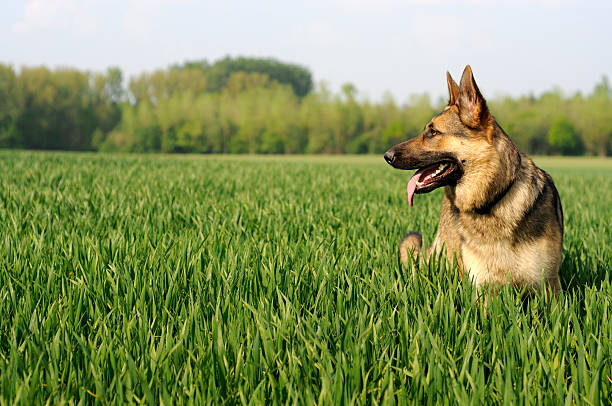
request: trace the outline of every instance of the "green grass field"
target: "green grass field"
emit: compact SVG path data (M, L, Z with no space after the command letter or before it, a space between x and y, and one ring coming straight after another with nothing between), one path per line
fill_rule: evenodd
M505 287L484 314L469 281L461 281L452 265L437 261L418 269L400 267L397 255L397 242L407 230L420 230L429 244L436 229L442 191L416 196L414 208L408 207L405 189L410 173L389 168L381 157L236 157L107 155L0 151L0 404L117 403L209 403L374 404L391 402L441 404L610 404L612 397L612 160L545 158L535 161L552 174L562 199L566 222L562 281L563 293L553 302L540 296L524 303L519 292Z

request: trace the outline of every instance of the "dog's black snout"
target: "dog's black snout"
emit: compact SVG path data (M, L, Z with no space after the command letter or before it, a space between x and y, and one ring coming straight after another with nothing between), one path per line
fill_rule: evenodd
M393 150L388 150L384 155L384 157L387 163L390 164L395 160L395 155Z

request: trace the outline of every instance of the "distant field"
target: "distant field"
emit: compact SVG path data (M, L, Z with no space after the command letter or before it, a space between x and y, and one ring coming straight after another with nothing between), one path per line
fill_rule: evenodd
M429 244L437 226L441 191L415 197L415 207L409 208L404 190L410 173L391 169L381 157L361 156L152 156L0 151L0 403L186 403L378 403L385 402L485 404L610 404L612 397L612 160L588 158L536 158L536 162L551 173L561 195L566 221L561 297L551 303L539 297L523 304L520 293L506 287L487 311L486 319L468 281L460 281L453 265L438 261L420 269L402 268L397 258L397 242L407 230L421 230Z

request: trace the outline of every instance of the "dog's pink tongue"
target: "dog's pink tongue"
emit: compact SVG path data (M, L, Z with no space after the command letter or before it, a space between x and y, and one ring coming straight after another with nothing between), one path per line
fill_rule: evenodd
M415 174L410 180L407 186L407 191L409 203L410 206L413 206L413 197L415 192L416 186L417 181L419 177L419 174Z

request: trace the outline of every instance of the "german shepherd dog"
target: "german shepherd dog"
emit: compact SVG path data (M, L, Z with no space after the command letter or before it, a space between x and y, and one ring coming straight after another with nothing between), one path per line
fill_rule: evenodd
M447 71L447 81L450 98L447 107L427 123L422 133L412 140L395 145L384 154L385 160L395 168L407 170L418 169L408 183L407 189L409 204L413 205L414 194L427 193L444 185L445 190L437 233L431 246L424 254L444 252L451 261L456 252L460 272L468 276L478 289L485 285L498 286L506 282L533 292L547 285L554 293L559 293L559 269L562 256L563 230L563 215L559 195L550 176L535 165L527 155L521 153L489 112L487 105L477 86L470 65L465 68L458 86ZM400 256L405 264L410 254L417 257L421 250L422 236L412 231L406 235L400 244Z

